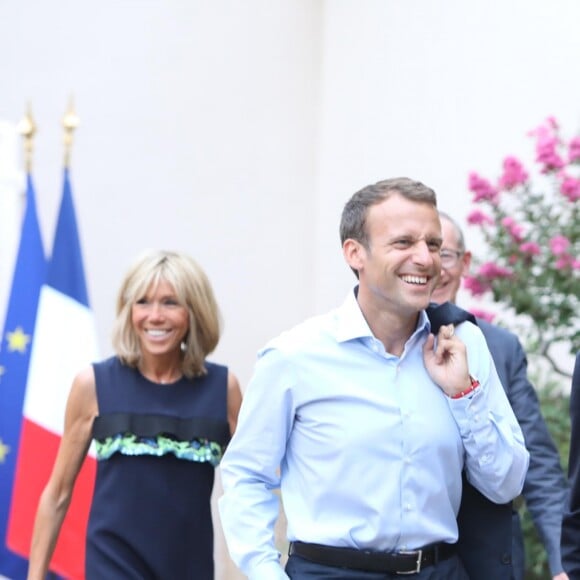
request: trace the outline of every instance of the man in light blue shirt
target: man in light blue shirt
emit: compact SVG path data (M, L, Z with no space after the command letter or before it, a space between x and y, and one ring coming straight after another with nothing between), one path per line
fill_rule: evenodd
M433 336L425 311L440 275L441 230L434 191L422 184L403 177L372 184L355 194L344 207L340 229L344 258L358 278L358 284L339 309L307 321L271 341L262 349L242 405L238 426L221 464L224 494L220 501L220 513L231 557L250 580L298 579L383 580L410 574L421 580L465 580L467 575L453 548L457 540L457 513L461 497L461 472L465 468L471 483L493 502L508 502L521 492L529 460L522 434L505 395L481 332L473 324L445 325ZM285 571L281 568L272 530L278 513L278 498L271 491L281 486L291 550Z

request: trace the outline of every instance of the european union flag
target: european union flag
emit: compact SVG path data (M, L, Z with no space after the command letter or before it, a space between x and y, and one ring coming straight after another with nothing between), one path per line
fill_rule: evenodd
M5 321L5 327L1 338L0 361L0 574L15 580L26 578L28 564L27 560L8 550L6 546L6 533L18 453L30 354L41 286L45 281L47 266L39 226L32 178L28 174L27 180L26 207Z

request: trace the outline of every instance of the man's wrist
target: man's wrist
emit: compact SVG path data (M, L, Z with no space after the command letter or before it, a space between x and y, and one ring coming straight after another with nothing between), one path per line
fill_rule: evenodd
M470 383L468 387L461 391L450 396L451 399L459 399L464 397L472 393L480 386L480 382L469 374L469 379Z

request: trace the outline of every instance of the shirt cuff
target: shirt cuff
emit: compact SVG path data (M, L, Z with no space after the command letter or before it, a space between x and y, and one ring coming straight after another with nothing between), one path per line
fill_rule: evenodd
M482 385L478 387L464 397L453 399L448 396L449 405L453 415L458 425L460 432L463 437L476 433L485 428L488 411Z

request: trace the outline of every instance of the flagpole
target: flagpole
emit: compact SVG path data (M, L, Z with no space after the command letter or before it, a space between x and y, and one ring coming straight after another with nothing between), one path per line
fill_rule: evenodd
M7 537L8 545L16 553L29 554L35 514L42 488L38 483L49 480L63 433L64 418L70 386L79 370L90 366L92 362L99 359L95 319L90 308L68 168L73 133L79 121L71 105L62 121L65 140L65 163L62 195L46 278L40 297L29 372L27 377L23 427L19 455L18 469L15 476L10 509L11 519ZM76 478L75 492L52 556L50 568L65 578L84 578L85 541L96 468L96 458L90 452ZM3 413L0 399L0 429Z
M32 170L32 166L34 143L34 137L37 131L37 127L32 115L31 106L29 102L24 118L20 122L18 127L21 135L23 136L24 142L25 168L27 173L30 174Z
M64 165L65 169L68 169L70 165L70 159L74 132L79 124L79 118L76 113L74 107L73 99L71 96L69 103L68 109L63 118L62 122L64 130Z

